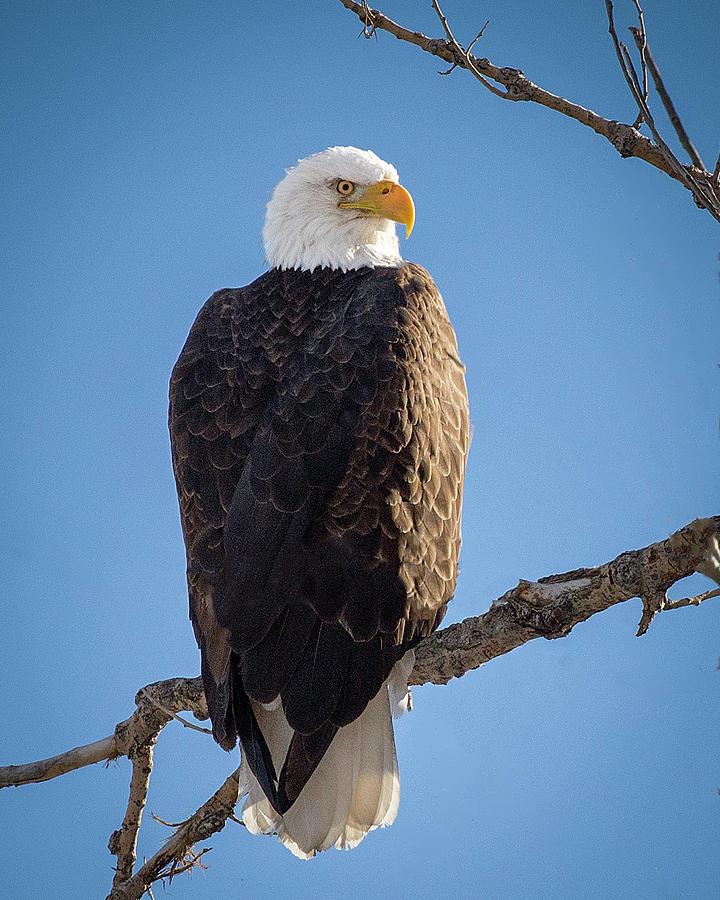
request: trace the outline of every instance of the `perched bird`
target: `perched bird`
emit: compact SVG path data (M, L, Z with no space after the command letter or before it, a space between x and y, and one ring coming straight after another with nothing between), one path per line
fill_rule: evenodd
M399 780L391 717L406 708L414 645L439 625L455 587L460 539L461 496L470 433L464 370L440 293L424 268L401 260L394 222L413 228L414 207L394 168L369 151L335 146L300 161L276 187L269 202L263 234L270 270L244 288L216 291L200 311L172 373L170 388L170 433L187 559L190 613L202 659L202 672L215 740L228 751L240 740L249 788L242 818L252 833L276 833L297 857L307 858L328 847L353 848L371 829L393 822L399 803Z

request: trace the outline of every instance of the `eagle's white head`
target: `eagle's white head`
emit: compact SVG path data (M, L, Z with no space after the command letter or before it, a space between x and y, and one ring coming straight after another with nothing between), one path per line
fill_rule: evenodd
M299 161L276 187L268 204L263 232L267 260L272 268L311 270L321 266L345 271L365 267L402 265L394 222L406 224L408 237L414 221L414 205L409 193L399 184L397 170L370 151L349 147L333 147Z

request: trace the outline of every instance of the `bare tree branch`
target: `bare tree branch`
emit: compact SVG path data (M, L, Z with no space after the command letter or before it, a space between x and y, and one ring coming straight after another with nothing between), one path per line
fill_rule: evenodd
M20 765L9 765L0 767L0 788L40 782L49 780L79 768L99 762L112 759L122 754L118 753L114 734L95 742L66 751L58 755L42 760Z
M624 158L633 157L643 160L681 183L691 192L698 206L705 209L720 222L720 201L717 190L718 175L709 172L691 156L692 163L686 166L679 162L657 130L648 105L647 69L650 57L646 37L641 42L642 85L637 76L626 48L624 53L615 33L614 38L618 59L640 113L634 126L607 119L588 109L543 89L528 79L520 69L497 67L487 59L475 57L455 39L437 0L433 0L433 6L442 23L447 39L433 39L420 32L411 30L395 22L380 11L353 0L340 0L343 6L357 15L363 23L365 36L376 35L379 28L451 64L450 72L456 67L465 68L495 95L511 101L526 101L545 106L579 122L607 139ZM638 0L633 0L639 17L641 39L645 32L644 17ZM655 142L636 129L641 120L647 122ZM605 0L612 35L614 31L611 2Z
M632 34L639 51L642 53L654 82L655 88L661 101L682 145L691 159L694 166L702 170L706 168L699 153L688 136L672 101L666 89L647 42L640 29L633 27L629 29ZM645 90L645 99L647 103L647 90Z
M70 750L48 759L21 765L0 766L0 788L44 781L91 764L132 754L135 748L144 744L154 735L158 734L175 713L190 710L200 719L207 719L208 715L201 678L174 678L148 685L139 691L135 699L137 709L133 715L116 726L114 734L96 742Z
M636 41L640 55L643 77L642 96L645 103L647 104L649 99L648 86L647 63L647 54L648 50L647 43L647 38L644 19L644 14L638 0L633 0L635 6L637 11L640 27L636 30L638 34ZM638 127L643 119L642 112L640 112L633 126Z
M193 845L221 830L233 812L238 799L239 791L246 792L248 786L239 784L241 766L226 779L221 786L174 834L153 857L140 868L137 873L121 884L114 884L107 900L139 900L154 881L169 878L196 865L201 855L212 848L207 848L197 853L192 852Z
M462 60L462 65L466 68L492 93L504 99L511 99L507 93L498 89L485 78L473 62L474 58L469 51L483 33L488 23L487 22L466 50L457 42L439 5L437 0L432 0L432 5L442 24L447 36L448 42L454 55ZM454 62L451 68L446 72L440 74L448 75L460 63Z
M703 168L702 181L698 179L691 167L683 166L659 133L641 88L626 45L619 41L614 24L613 7L611 0L605 0L605 4L609 23L609 30L622 71L643 119L647 124L656 142L677 179L692 193L697 205L708 210L720 222L720 205L710 184L710 175ZM647 51L647 42L645 38L644 43ZM641 22L644 32L644 24L641 17Z
M602 566L578 569L568 573L546 577L534 582L523 580L497 600L485 614L448 627L429 637L416 648L416 663L411 678L413 684L433 683L443 684L539 636L550 639L567 636L575 625L612 606L638 596L643 600L643 614L637 635L644 634L656 612L668 608L679 608L667 599L668 587L698 570L720 583L720 566L717 561L720 516L694 521L666 539L639 550L625 552Z
M688 597L673 601L668 600L665 604L664 609L677 609L689 606L698 606L703 602L708 599L720 596L720 588L716 588L692 597Z
M113 886L120 885L131 877L136 860L137 839L146 802L153 762L153 749L159 733L152 735L144 742L131 751L132 772L128 804L121 828L112 834L108 843L109 851L118 858Z
M664 540L638 550L625 552L602 566L578 569L564 574L547 576L534 582L524 580L493 602L487 613L441 629L421 642L416 649L416 663L411 678L412 685L443 684L537 637L554 638L567 635L576 624L609 607L635 597L643 598L644 612L639 633L645 633L649 613L696 604L719 594L714 590L680 601L667 601L666 592L671 585L697 571L720 582L720 551L718 547L720 516L695 520ZM38 762L0 767L0 788L51 779L88 764L130 755L135 747L143 745L180 711L191 711L199 720L208 718L201 677L170 679L149 684L136 694L137 712L117 725L115 735Z
M522 580L493 603L487 612L436 632L418 645L411 684L443 684L535 638L556 638L568 635L575 625L616 604L637 596L643 600L643 614L637 634L644 634L657 611L695 605L720 594L720 589L675 601L668 601L667 588L696 571L720 582L720 516L694 520L668 538L638 550L625 552L606 564L542 578L535 582ZM193 846L221 829L232 815L238 798L248 790L239 767L195 813L179 827L162 848L133 875L136 845L152 767L152 750L162 728L182 711L191 711L199 719L209 718L200 677L170 679L150 684L136 694L136 712L117 726L113 736L41 762L0 768L0 787L45 780L100 760L126 756L133 762L129 801L122 827L111 836L109 847L119 860L109 900L130 900L141 897L154 883L201 864L201 856L211 848L194 851Z

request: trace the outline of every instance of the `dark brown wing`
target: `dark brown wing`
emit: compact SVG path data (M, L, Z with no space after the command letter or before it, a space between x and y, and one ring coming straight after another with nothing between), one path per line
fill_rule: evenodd
M231 703L230 648L227 631L219 626L215 612L215 595L223 580L224 555L223 536L225 521L250 444L270 392L269 375L252 322L253 296L243 297L244 291L223 290L214 294L200 311L171 375L169 421L173 461L186 549L190 615L202 657L202 671L215 737L225 749L231 749L238 740ZM238 339L239 327L246 328L246 340ZM273 285L268 285L268 300L273 297ZM241 315L246 305L248 316Z
M173 455L188 555L191 614L203 657L203 673L216 739L228 748L239 735L250 764L269 798L281 812L293 803L339 727L357 717L384 682L397 658L439 623L454 588L459 540L460 497L468 437L463 371L440 296L425 270L409 265L400 269L269 273L243 290L216 293L201 312L172 375L170 416ZM278 778L247 698L268 704L279 695L295 735Z
M438 627L455 587L460 540L461 499L469 440L469 420L464 368L459 358L455 336L440 294L426 270L411 263L403 268L384 270L383 278L392 278L399 296L394 312L397 332L387 352L387 364L394 370L391 378L379 389L378 400L364 414L359 425L357 445L348 474L328 504L324 519L329 530L338 534L370 531L378 541L376 555L397 565L397 572L406 600L405 613L396 620L395 641L409 646ZM380 616L384 610L384 599L380 597Z

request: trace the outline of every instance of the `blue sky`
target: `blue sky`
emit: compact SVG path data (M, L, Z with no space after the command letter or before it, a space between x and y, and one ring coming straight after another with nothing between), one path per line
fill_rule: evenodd
M467 368L474 434L467 479L461 578L448 622L479 613L516 581L595 564L668 535L697 516L719 513L718 380L720 230L679 185L637 160L621 160L603 139L546 109L498 100L461 71L439 78L437 61L385 34L363 41L358 21L335 0L268 5L233 2L10 3L0 9L3 309L2 362L7 417L2 452L4 763L29 761L102 737L132 711L134 692L149 681L198 673L198 656L186 611L183 552L166 430L167 379L196 312L213 289L246 284L264 271L260 233L267 194L296 158L338 143L370 148L395 165L415 200L418 222L404 254L428 267L446 299ZM301 864L273 839L252 838L232 822L210 841L209 871L177 878L166 897L568 897L690 898L720 894L720 726L718 718L720 611L717 601L660 616L643 639L634 638L641 604L636 600L595 617L561 641L531 643L448 686L416 689L415 710L396 727L403 791L398 821L348 854L333 851ZM122 761L0 794L5 849L0 877L9 897L104 897L113 876L106 841L124 813L130 766ZM603 3L445 0L445 11L462 41L491 19L477 53L522 70L535 82L614 119L635 116L607 34ZM720 11L715 3L649 0L645 7L651 45L687 127L710 167L717 155ZM181 821L207 798L237 764L205 736L170 725L160 738L148 809L168 821ZM429 2L386 0L383 11L405 25L440 36ZM148 814L139 854L150 856L167 834ZM629 2L616 4L617 25L634 24ZM686 590L703 590L699 575Z

